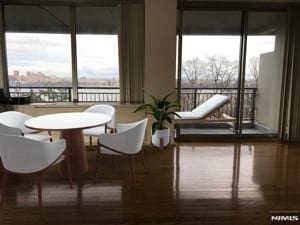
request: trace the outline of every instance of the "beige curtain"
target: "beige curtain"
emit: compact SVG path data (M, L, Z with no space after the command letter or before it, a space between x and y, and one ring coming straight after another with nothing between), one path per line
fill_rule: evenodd
M134 104L143 102L143 90L142 90L144 83L144 32L144 4L137 4L123 3L119 5L119 59L120 83L121 103L129 103Z
M300 22L300 7L289 7L289 14L287 34L286 48L285 61L285 67L283 85L283 98L281 110L282 110L281 115L281 132L280 134L281 140L290 141L300 141Z

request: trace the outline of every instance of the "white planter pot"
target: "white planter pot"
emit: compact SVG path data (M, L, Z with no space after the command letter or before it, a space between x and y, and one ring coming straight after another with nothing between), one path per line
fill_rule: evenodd
M156 131L152 136L152 144L157 147L162 148L168 145L170 140L170 129L168 128L166 129L160 130L156 130Z

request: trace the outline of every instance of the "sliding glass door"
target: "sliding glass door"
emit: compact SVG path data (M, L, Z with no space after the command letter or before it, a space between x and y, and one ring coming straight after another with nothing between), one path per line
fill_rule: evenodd
M181 10L179 14L178 63L178 77L177 88L182 111L191 111L217 94L227 96L229 100L226 104L214 110L202 120L191 124L182 124L177 130L183 135L221 135L226 136L267 134L276 136L278 128L281 93L281 83L283 68L283 60L285 28L285 12L266 12L230 11Z
M285 25L286 17L285 13L279 12L248 12L248 27L246 63L246 67L244 87L243 98L243 120L241 133L246 135L251 134L261 134L276 135L278 130L281 93L281 86L283 70L283 66L285 39Z
M211 116L219 119L225 114L231 118L236 118L238 81L239 67L239 62L241 19L241 12L235 11L183 11L182 41L181 76L181 91L180 93L181 107L183 111L190 111L202 104L217 94L229 96L230 102L222 107ZM231 134L234 132L235 122L231 124L219 122L215 123L210 121L186 126L182 125L181 133L204 134Z

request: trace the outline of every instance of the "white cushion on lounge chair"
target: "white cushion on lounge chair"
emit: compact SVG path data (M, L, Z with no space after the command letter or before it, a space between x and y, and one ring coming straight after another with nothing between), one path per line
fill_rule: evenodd
M188 112L176 112L180 117L180 118L176 116L174 117L177 119L199 119L199 116L192 112L186 111Z
M181 119L202 119L204 118L222 106L231 101L229 97L217 94L215 95L200 105L190 112L175 112L181 116L181 118L176 117L176 119L180 120Z

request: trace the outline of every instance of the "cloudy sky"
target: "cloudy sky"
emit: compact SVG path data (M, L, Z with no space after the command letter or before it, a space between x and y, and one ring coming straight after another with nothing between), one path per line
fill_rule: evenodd
M189 36L183 36L183 50L182 54L183 58L183 61L194 57L204 57L212 55L223 55L227 57L232 60L239 60L240 36L195 36L191 35ZM247 57L258 56L263 53L270 52L274 51L275 41L275 36L248 36Z
M7 45L8 68L10 75L15 70L20 71L20 74L24 74L28 71L41 72L47 75L54 75L62 77L71 77L71 50L70 35L66 34L33 34L11 33L6 33ZM92 77L96 78L100 76L103 78L107 78L118 77L118 60L117 35L77 35L77 49L78 71L79 77Z
M8 64L9 75L15 70L20 71L20 74L24 74L28 71L41 72L47 75L54 75L62 77L67 77L71 78L71 52L70 35L66 34L40 34L6 33L7 44ZM77 45L78 71L79 77L98 78L109 78L118 77L118 44L117 35L77 35ZM225 55L233 60L238 60L239 52L240 36L184 36L183 41L183 61L195 57L205 57L211 55ZM248 57L257 56L262 53L274 51L275 40L275 36L250 36L248 39Z

